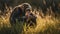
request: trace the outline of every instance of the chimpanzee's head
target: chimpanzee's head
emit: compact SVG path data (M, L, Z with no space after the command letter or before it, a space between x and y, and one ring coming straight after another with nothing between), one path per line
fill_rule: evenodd
M25 12L29 11L30 13L32 10L32 8L30 4L28 3L22 3L21 6L22 6L22 10Z

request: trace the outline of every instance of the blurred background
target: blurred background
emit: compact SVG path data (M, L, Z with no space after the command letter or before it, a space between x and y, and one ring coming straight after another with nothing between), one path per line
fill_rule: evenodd
M47 8L50 8L50 6L52 10L57 13L60 13L60 0L0 0L0 9L3 13L6 8L6 6L10 7L14 7L21 4L22 3L27 3L32 4L30 5L34 8L33 9L35 8L38 9L42 9L44 13L46 12Z

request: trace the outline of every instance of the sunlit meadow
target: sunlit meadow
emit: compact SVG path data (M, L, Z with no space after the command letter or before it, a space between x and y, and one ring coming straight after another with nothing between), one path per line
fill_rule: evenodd
M38 9L38 12L37 9L35 9L31 12L35 15L36 15L37 19L36 18L37 26L35 27L31 27L27 26L26 28L26 24L22 23L23 22L19 23L17 21L17 24L13 26L12 27L9 21L9 18L12 11L12 7L9 7L9 9L6 5L6 10L5 11L7 12L2 15L0 15L0 34L60 34L60 19L58 15L56 17L55 15L51 9L51 8L52 7L48 8L47 9L45 17L41 9ZM0 12L1 14L1 10Z

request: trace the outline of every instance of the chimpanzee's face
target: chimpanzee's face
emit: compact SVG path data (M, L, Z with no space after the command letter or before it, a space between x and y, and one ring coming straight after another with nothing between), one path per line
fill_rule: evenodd
M27 11L31 12L31 8L30 4L26 3L23 3L22 6L24 12L26 13Z

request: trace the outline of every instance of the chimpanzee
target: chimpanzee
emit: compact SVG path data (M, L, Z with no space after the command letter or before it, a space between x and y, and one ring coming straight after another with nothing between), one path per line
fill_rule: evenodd
M10 22L12 26L14 24L18 23L16 21L20 22L21 20L22 22L26 22L28 25L30 22L31 21L36 24L36 19L35 16L32 13L30 13L32 11L32 8L31 5L29 3L23 3L21 5L17 6L12 11L11 15L10 15ZM27 12L29 15L26 15ZM30 17L29 15L31 15ZM28 19L30 19L28 20ZM29 18L28 18L29 17ZM29 22L29 23L28 22Z

